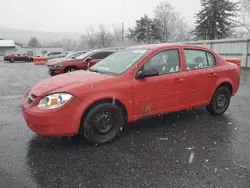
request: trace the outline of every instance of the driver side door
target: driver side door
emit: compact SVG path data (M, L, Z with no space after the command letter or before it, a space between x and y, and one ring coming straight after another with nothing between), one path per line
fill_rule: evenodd
M156 76L139 79L133 78L132 82L134 102L134 108L133 112L134 116L141 117L145 115L154 115L170 111L174 111L178 109L183 105L184 97L184 88L186 83L185 80L184 75L181 71L181 59L179 54L179 49L171 49L169 50L163 51L157 54L148 60L138 71L149 68L156 69L160 75Z

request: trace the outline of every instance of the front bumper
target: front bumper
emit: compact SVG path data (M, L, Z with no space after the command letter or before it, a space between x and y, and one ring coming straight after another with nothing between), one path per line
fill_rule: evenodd
M49 68L49 74L52 76L60 74L61 74L64 72L60 69L55 69Z
M30 106L27 102L27 96L25 96L22 101L22 114L28 126L31 130L39 135L48 136L70 136L77 135L79 130L82 113L79 111L77 111L77 107L81 102L81 100L75 97L73 98L66 104L60 108L52 110L43 110L36 107L37 102L38 103L40 99L39 96Z

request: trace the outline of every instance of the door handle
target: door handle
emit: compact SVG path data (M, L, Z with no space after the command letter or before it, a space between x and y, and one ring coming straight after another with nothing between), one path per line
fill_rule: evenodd
M175 83L179 83L184 81L184 79L182 78L177 78L172 81Z
M215 73L211 73L210 72L209 77L215 77L219 74Z

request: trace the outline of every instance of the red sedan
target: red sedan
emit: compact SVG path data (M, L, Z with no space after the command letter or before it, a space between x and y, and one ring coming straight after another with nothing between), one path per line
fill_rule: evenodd
M33 60L33 58L25 55L25 54L23 55L17 54L14 54L10 55L4 56L4 61L8 61L12 63L15 63L13 62L17 61L32 62Z
M90 51L79 56L74 59L68 59L61 61L53 63L48 63L47 65L49 68L49 72L51 76L61 74L78 70L86 70L90 67L94 65L103 59L107 57L115 52L115 50L92 50L94 51Z
M22 109L23 115L30 129L40 135L53 136L61 136L76 135L82 131L90 143L105 143L111 141L119 132L126 123L135 121L144 117L190 109L197 107L205 106L207 111L213 115L221 115L228 109L231 97L236 93L239 87L240 79L240 71L238 66L232 63L226 62L221 56L207 48L189 45L171 44L160 44L156 45L137 46L128 48L115 53L90 68L89 71L79 71L54 77L41 81L32 88L24 97L22 103Z

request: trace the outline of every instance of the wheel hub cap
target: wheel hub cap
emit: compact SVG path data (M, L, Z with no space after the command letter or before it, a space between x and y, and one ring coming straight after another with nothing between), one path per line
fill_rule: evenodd
M217 106L221 108L223 108L226 104L226 96L223 94L222 94L218 96L216 102L217 102Z
M104 134L109 133L112 128L114 124L114 119L111 113L109 112L101 112L103 113L99 113L95 118L93 123L94 123L96 129L99 133Z

